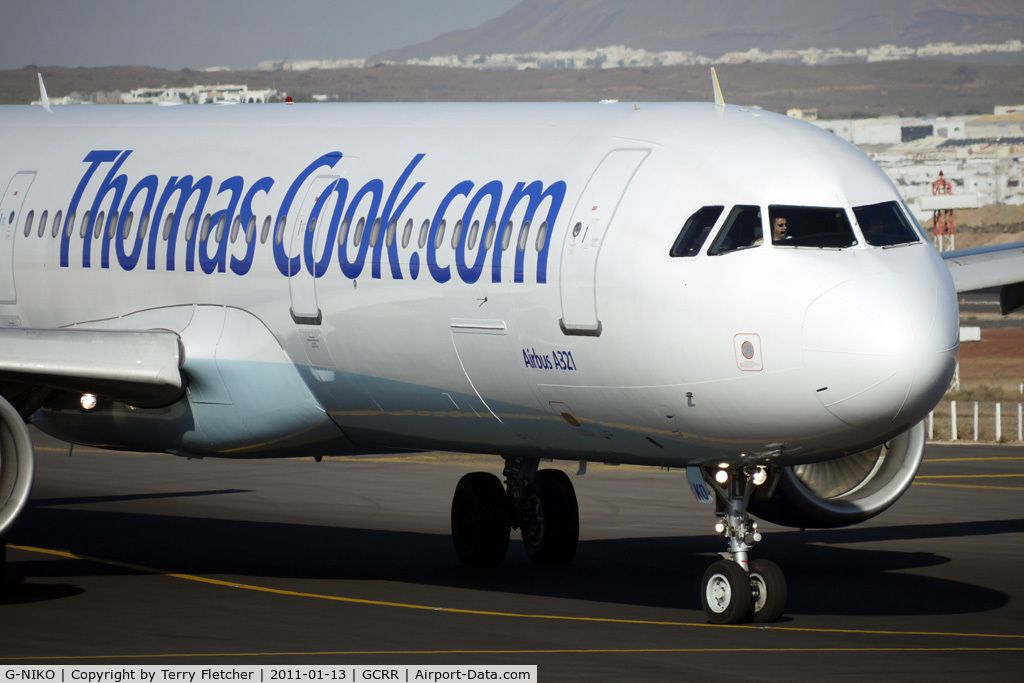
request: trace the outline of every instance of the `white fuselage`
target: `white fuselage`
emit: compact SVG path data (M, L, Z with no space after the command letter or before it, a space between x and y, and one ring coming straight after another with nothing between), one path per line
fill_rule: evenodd
M182 334L190 386L180 407L150 411L115 405L100 422L51 415L52 430L84 442L203 455L313 455L393 449L442 449L671 466L742 458L788 464L832 457L878 444L923 419L948 385L957 351L957 304L948 270L926 239L891 247L870 246L852 208L901 200L895 188L867 157L835 136L794 120L757 110L694 104L584 104L126 107L0 108L0 183L21 183L20 200L3 197L0 309L4 326L170 329ZM841 248L774 246L767 235L773 205L839 208L849 217L857 244ZM759 206L767 238L754 247L711 256L707 252L732 206ZM699 254L681 258L669 254L684 222L705 205L725 207Z

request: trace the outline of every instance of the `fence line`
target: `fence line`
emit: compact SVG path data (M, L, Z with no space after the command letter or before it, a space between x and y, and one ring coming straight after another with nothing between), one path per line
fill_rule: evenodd
M1017 443L1024 443L1024 402L1016 403L1016 432L1009 430L1004 431L1002 403L973 401L970 415L958 416L956 400L938 405L928 416L927 435L929 440L945 440L958 441L962 432L966 430L966 420L971 422L971 435L974 442L986 442L1003 443L1012 442L1015 435ZM1006 417L1013 420L1011 411Z

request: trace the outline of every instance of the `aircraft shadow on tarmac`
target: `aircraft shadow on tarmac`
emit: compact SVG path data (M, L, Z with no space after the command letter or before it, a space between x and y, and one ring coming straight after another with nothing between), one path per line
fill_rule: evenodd
M654 607L701 610L697 587L707 565L723 546L721 539L711 535L581 541L575 560L568 566L536 566L528 560L515 531L505 563L498 568L472 569L459 565L447 535L314 525L247 521L55 507L56 503L93 502L52 499L32 502L8 536L10 544L67 550L76 554L176 573L237 576L256 584L262 578L320 579L335 582L382 581ZM756 556L774 557L786 571L791 590L787 613L884 616L976 613L997 609L1010 602L1006 594L982 585L904 572L949 563L951 558L929 552L881 550L876 547L848 547L837 545L899 540L974 536L1024 532L1024 519L998 521L927 524L812 531L772 531ZM73 582L76 577L138 573L129 567L49 558L10 561L1 604L67 598L83 591ZM359 587L334 584L324 586L321 592L360 598ZM146 495L152 497L217 494L224 490ZM34 579L66 578L67 584L33 583Z

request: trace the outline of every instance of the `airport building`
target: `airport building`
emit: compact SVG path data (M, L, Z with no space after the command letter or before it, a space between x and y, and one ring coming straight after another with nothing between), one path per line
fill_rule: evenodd
M974 117L885 117L867 119L814 120L795 111L789 114L811 122L843 138L867 152L890 177L919 219L931 221L931 211L920 209L920 198L933 195L932 185L941 171L952 185L954 194L962 196L964 202L978 206L994 204L1024 204L1024 106L997 106L994 114Z
M121 94L120 101L126 104L191 103L195 104L218 103L267 103L279 97L278 91L272 89L258 90L250 90L246 84L218 84L216 85L197 85L186 87L139 88Z

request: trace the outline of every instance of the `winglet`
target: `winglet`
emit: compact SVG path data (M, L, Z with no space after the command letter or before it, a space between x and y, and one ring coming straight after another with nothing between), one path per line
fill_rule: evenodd
M40 91L40 98L42 106L46 112L52 115L53 113L50 107L50 104L48 96L41 73L37 73Z
M711 76L713 85L715 102L716 106L724 107L725 103L715 69L713 66L711 69Z

